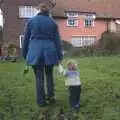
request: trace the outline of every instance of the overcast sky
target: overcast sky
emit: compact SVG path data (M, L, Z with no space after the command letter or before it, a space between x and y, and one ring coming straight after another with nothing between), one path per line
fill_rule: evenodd
M3 26L3 20L1 8L0 10L0 26Z

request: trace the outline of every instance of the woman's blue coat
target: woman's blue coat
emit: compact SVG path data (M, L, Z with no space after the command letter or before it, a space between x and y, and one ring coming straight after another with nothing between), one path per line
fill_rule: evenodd
M29 65L37 65L44 64L49 65L54 64L58 64L59 60L63 59L62 58L62 56L61 43L57 26L53 19L48 16L49 15L39 14L28 21L25 31L24 39L22 49L22 54L23 56L26 60Z

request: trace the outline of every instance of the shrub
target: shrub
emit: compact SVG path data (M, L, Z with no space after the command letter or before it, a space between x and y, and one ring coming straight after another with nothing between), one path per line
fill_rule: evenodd
M19 48L16 44L12 43L7 43L3 45L2 50L3 55L5 60L10 60L14 62L15 60L16 62L16 58L18 57L19 52Z
M65 54L65 56L75 56L79 57L84 56L89 56L93 55L96 51L94 44L93 46L76 47L75 47L70 43L66 41L63 41L63 45L62 43Z
M73 49L73 45L71 43L64 40L62 42L63 49L66 51L69 51L72 47Z
M108 32L104 32L101 37L100 42L100 49L103 53L107 53L111 54L116 53L120 53L120 35L119 35L116 33Z
M95 50L96 51L94 46L87 46L83 47L76 47L78 48L74 47L68 51L68 55L71 56L83 57L84 56L90 56L94 55Z

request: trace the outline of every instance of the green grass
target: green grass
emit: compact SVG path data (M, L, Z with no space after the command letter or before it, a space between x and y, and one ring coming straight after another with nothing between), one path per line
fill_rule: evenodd
M79 63L78 68L81 74L82 87L81 102L81 107L78 120L120 120L120 58L117 56L113 56L109 57L105 57L75 58L78 62ZM4 62L0 62L0 120L40 120L41 113L47 110L48 110L51 116L52 116L52 120L58 120L54 118L57 114L61 106L64 108L65 112L66 116L67 115L70 108L69 106L68 99L68 93L67 89L64 84L64 77L63 77L59 75L55 75L56 89L56 95L57 103L54 105L49 106L44 108L39 108L36 103L36 98L35 81L33 72L31 71L27 76L23 77L21 74L23 68L23 64L22 62L14 63ZM68 58L63 61L64 65L68 59ZM31 118L33 117L34 119Z

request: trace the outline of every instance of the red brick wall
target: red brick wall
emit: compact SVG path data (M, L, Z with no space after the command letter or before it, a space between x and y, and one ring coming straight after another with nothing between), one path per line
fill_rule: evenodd
M37 5L38 1L39 0L34 0L34 3L33 0L4 0L3 5L2 3L2 8L4 20L4 24L3 35L4 42L13 42L17 44L19 47L19 35L23 34L23 30L25 25L25 21L27 20L23 19L20 19L19 16L19 6L22 5Z
M67 20L65 19L57 19L57 22L58 24L61 37L62 40L70 41L72 36L85 36L89 35L87 36L91 35L96 36L97 40L100 38L102 33L107 30L107 22L104 20L96 20L94 26L95 27L91 27L85 28L84 25L84 21L82 20L80 20L80 24L79 27L68 27L67 24Z
M25 32L23 32L25 24L26 19L20 19L19 16L19 6L22 5L37 5L38 1L36 0L32 1L34 0L4 0L4 2L2 6L3 13L4 17L4 32L3 36L4 42L13 42L17 44L19 47L19 35L23 34ZM85 28L84 26L84 22L81 18L80 22L80 26L78 27L67 27L67 20L65 19L56 19L56 20L58 24L62 40L70 41L72 36L79 36L90 35L94 35L99 39L102 33L106 30L107 30L107 25L106 21L102 20L96 20L95 25L94 27L89 28Z

